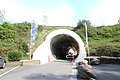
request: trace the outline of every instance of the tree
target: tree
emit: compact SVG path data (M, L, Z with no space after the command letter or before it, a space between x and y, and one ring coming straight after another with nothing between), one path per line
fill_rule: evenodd
M22 59L22 54L24 53L16 51L15 51L12 51L8 52L8 60L11 61L18 61Z
M120 25L120 18L119 16L118 24Z
M83 24L87 23L85 24L90 27L91 26L91 22L88 20L79 20L77 24L77 28L84 27L85 25Z
M7 22L3 22L2 27L6 29L14 30L14 28L12 24Z
M80 19L77 25L77 27L80 27L78 28L83 27L84 27L84 24Z
M0 23L3 23L4 21L4 17L5 11L4 10L0 10Z

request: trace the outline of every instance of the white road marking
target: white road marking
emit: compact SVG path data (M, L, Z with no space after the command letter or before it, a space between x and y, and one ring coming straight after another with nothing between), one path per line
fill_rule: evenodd
M77 80L77 69L75 69L76 65L76 63L73 63L71 76L70 80Z
M1 77L10 72L18 68L19 67L21 66L16 66L18 67L15 67L11 69L6 72L5 72L2 74L0 76Z

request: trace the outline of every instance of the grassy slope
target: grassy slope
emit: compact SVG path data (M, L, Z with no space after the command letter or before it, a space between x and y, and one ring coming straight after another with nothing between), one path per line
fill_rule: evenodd
M74 27L64 26L48 26L44 27L44 30L43 31L38 33L38 38L37 38L34 46L32 52L41 44L42 44L42 43L45 39L48 34L53 31L59 29L67 29L72 30L73 28Z
M110 26L96 27L89 27L88 29L88 33L89 43L91 47L98 46L101 44L105 44L104 43L113 45L116 44L120 44L120 26L118 25L112 25L114 26ZM46 26L42 32L39 32L39 35L35 43L35 46L33 47L33 51L41 44L49 33L57 29L65 29L74 30L83 40L85 43L85 30L84 28L76 29L75 31L73 27L71 27L65 26L67 27L63 26L48 26L47 28Z
M103 54L107 55L111 54L109 55L115 55L120 56L119 53L120 55L120 44L119 46L120 42L120 25L111 25L113 26L109 26L93 27L88 27L88 35L89 43L90 53L93 54L98 54L98 52L101 56ZM80 36L83 40L85 43L85 29L86 28L82 27L81 28L74 30L79 36L80 34Z
M20 50L22 49L22 45L25 41L25 43L29 43L30 41L30 30L31 24L23 23L22 24L18 24L14 25L12 24L8 24L6 25L5 23L5 30L0 24L1 36L2 36L0 40L0 48L3 49L3 52L0 53L8 53L4 51L9 50L7 51L12 50ZM113 44L116 47L117 44L117 51L119 48L119 53L120 51L119 45L120 43L120 25L114 25L110 26L96 27L88 27L89 44L91 48L97 47L96 48L100 46L98 45L104 44L108 44L112 47ZM39 31L38 36L38 38L37 38L34 46L33 47L32 52L43 42L48 34L53 31L57 29L67 29L74 30L83 40L85 43L85 29L84 27L79 29L74 29L73 27L63 26L47 26L46 28L45 26L43 31ZM15 27L17 27L16 29L12 29ZM11 38L11 34L12 36L14 38ZM3 38L5 37L5 39L1 39ZM12 33L15 32L17 33ZM19 36L18 34L19 32ZM17 35L14 35L15 34ZM4 50L5 49L7 50Z

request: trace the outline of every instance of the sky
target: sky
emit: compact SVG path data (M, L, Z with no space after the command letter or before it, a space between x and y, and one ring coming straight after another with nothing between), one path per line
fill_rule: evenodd
M92 24L92 25L96 26L109 25L117 24L120 17L120 0L0 0L0 10L4 10L5 12L5 20L11 22L11 23L18 22L25 22L23 21L32 22L33 20L35 21L42 25L45 24L45 25L62 26L76 26L79 20L90 20ZM44 18L43 20L43 16L45 16Z

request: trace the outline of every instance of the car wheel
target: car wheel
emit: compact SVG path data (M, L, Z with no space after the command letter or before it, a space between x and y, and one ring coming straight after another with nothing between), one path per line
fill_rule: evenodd
M6 62L4 62L2 66L2 69L6 67Z
M91 62L91 64L98 65L100 64L100 60L98 59L93 59Z
M100 62L101 61L97 60L95 62L96 65L100 64Z

